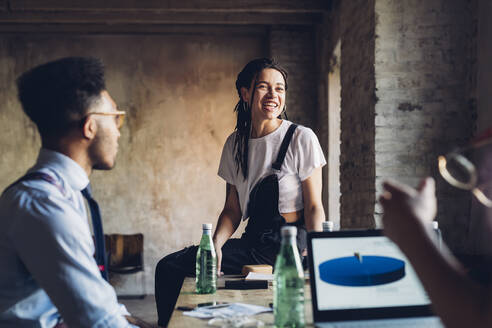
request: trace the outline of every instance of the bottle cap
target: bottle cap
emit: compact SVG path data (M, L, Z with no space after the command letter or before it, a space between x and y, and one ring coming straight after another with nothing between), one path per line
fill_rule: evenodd
M205 230L212 230L212 223L204 223L206 224L202 224L202 229Z
M286 226L281 228L281 236L285 237L296 236L297 234L297 228L293 226Z
M323 222L322 223L323 231L333 231L334 227L334 225L333 221L325 221Z
M433 221L432 224L433 229L438 229L439 228L438 221Z

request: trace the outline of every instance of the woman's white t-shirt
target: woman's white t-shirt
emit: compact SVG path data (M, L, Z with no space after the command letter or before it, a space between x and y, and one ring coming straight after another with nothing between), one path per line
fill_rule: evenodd
M242 172L238 168L234 159L234 141L236 132L232 133L227 139L222 152L218 173L227 183L234 185L237 190L243 219L249 217L246 211L250 192L259 180L273 173L277 173L279 180L279 213L286 213L298 211L304 208L301 182L309 178L314 169L325 165L326 161L316 135L311 129L303 126L298 126L294 133L283 163L280 172L273 170L272 165L276 159L283 139L292 122L283 120L280 126L273 132L263 137L249 139L248 163L248 178L244 179Z

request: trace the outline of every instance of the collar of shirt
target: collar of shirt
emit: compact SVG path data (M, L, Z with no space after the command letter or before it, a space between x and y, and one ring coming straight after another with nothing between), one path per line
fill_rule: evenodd
M73 190L80 191L86 187L89 183L89 179L84 169L79 164L69 157L61 153L43 148L39 152L38 158L36 164L27 172L32 172L36 171L40 168L50 168L62 174L65 179Z

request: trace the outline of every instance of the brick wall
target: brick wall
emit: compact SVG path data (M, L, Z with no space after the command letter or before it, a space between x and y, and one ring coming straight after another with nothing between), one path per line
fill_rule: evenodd
M439 176L437 169L437 156L450 150L456 145L466 143L472 134L476 108L474 97L476 69L476 9L476 1L452 0L412 1L375 0L376 22L375 69L377 102L375 108L375 158L376 188L379 192L382 179L392 178L416 186L422 177L429 175L436 177L439 206L438 220L446 240L454 250L462 251L466 248L465 238L469 220L470 204L470 194L452 189ZM376 205L375 220L380 222L381 208Z
M358 0L354 1L341 1L340 8L341 54L341 83L342 87L341 96L341 146L340 169L341 188L340 211L342 228L365 228L374 226L374 213L375 191L374 185L375 173L374 140L375 133L374 128L375 79L374 68L374 33L375 29L374 0Z
M270 51L270 56L276 59L289 73L288 80L289 87L286 101L288 118L292 121L312 128L317 132L316 118L317 108L317 76L315 58L315 30L311 27L298 27L292 26L288 27L278 26L273 26L270 31L269 45Z
M417 1L375 0L371 1L335 1L338 21L331 16L329 24L340 29L341 42L341 79L342 89L340 178L341 182L341 228L358 228L379 226L382 212L376 201L382 180L392 178L416 186L422 177L429 175L436 177L439 206L438 219L446 240L453 249L462 252L467 250L466 237L469 228L470 206L470 197L467 193L452 189L438 176L436 156L450 150L456 145L465 144L473 133L476 113L475 96L476 86L477 0L447 0ZM332 44L337 40L333 38L327 42Z

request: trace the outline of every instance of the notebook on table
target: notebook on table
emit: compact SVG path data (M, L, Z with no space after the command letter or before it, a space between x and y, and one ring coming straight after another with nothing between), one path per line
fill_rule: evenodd
M432 314L430 307L430 300L409 261L396 245L379 230L361 230L357 231L314 232L308 233L308 247L311 290L314 323L318 327L443 327L440 319Z

